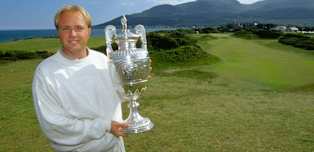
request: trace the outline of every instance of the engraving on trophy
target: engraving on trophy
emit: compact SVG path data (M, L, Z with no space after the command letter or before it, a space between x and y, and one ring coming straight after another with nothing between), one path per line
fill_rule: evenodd
M149 118L142 117L139 113L138 109L139 105L138 100L140 96L142 91L146 90L146 83L148 80L149 75L151 71L151 64L147 48L146 34L145 29L143 25L138 25L134 27L135 33L129 31L127 27L127 20L124 15L121 20L122 27L121 34L117 35L116 28L112 25L107 25L105 29L106 39L106 50L107 54L114 64L118 73L128 100L129 100L129 105L130 112L128 117L125 121L127 122L129 126L126 130L126 132L131 133L138 133L148 131L152 129L154 125ZM118 44L118 50L113 50L112 46L113 42ZM141 46L137 49L136 44L139 38L141 42Z

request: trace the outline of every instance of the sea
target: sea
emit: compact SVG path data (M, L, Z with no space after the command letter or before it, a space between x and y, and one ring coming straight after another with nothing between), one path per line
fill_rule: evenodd
M57 37L57 31L54 29L41 29L39 30L0 30L0 43L3 42L13 41L25 39L38 38L42 38ZM105 34L104 29L92 29L92 34L90 35L97 37L101 37L105 38ZM176 28L166 28L162 27L164 28L146 28L146 32L149 32L161 30L173 30Z
M46 29L42 30L0 30L0 42L16 41L17 40L35 38L42 38L57 37L57 31L54 29ZM92 32L92 36L106 37L103 29L93 29Z

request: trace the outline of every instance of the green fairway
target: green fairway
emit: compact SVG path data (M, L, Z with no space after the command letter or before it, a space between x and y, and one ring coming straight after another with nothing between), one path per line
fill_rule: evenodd
M228 34L213 34L211 35L193 35L193 37L200 39L199 43L204 50L219 57L221 61L215 64L202 64L183 66L173 66L166 68L156 68L151 78L147 89L140 100L140 113L144 116L151 118L156 126L152 131L140 134L130 135L125 138L126 151L131 152L259 152L314 152L314 54L280 44L273 40L246 40L232 37ZM16 151L35 152L52 151L45 137L41 132L36 119L31 96L31 83L34 70L40 59L22 60L14 62L0 61L0 136L0 152L12 152ZM97 46L103 44L102 39L92 39L91 44ZM128 110L124 104L124 112ZM0 43L0 48L4 46ZM49 48L53 50L54 46Z
M236 84L241 83L239 87L246 87L241 84L243 83L249 86L253 85L261 89L275 89L280 90L300 88L305 86L314 85L314 81L313 77L314 73L314 52L310 53L306 53L303 50L285 46L279 43L275 40L248 40L230 37L227 34L226 37L211 41L207 41L205 47L207 47L208 52L221 57L222 62L208 69L222 76L227 81L233 81L229 83Z

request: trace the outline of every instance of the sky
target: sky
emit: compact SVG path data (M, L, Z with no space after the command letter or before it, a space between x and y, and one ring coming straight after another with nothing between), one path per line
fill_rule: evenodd
M174 5L189 2L195 0L0 0L0 30L19 29L53 29L54 27L53 19L55 14L58 9L67 4L75 4L79 5L83 7L89 12L92 17L92 24L95 25L109 21L113 19L122 15L137 13L141 12L155 6L162 4L170 4ZM244 4L250 4L261 0L238 0Z

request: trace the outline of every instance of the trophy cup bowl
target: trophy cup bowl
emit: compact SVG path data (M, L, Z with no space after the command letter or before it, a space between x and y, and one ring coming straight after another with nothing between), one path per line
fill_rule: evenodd
M122 34L117 36L116 32L116 28L111 25L106 26L105 30L106 36L107 55L109 56L114 64L126 94L126 98L129 102L128 106L130 111L129 112L129 117L125 120L129 127L124 130L128 133L139 133L151 130L154 126L150 119L141 116L138 109L139 105L138 100L141 94L146 88L146 86L151 69L151 64L147 48L146 36L145 29L143 25L139 25L135 26L135 33L130 32L127 28L127 21L124 15L121 20L122 26ZM112 43L117 41L118 45L118 50L112 50ZM141 47L139 48L136 47L136 42L140 39L141 43Z

